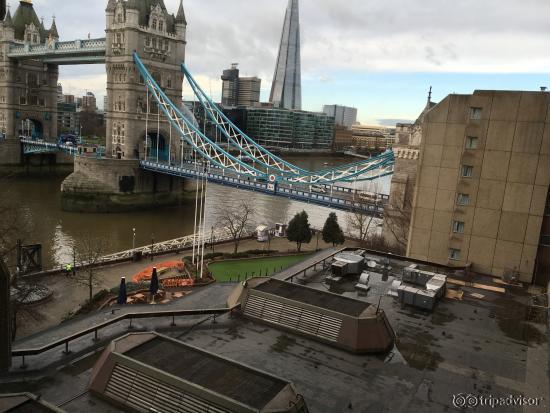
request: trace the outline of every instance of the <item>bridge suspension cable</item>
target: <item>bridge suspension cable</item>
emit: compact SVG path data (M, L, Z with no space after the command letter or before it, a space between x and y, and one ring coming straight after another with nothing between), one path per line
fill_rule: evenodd
M312 172L298 167L275 155L248 136L237 127L210 98L198 84L193 77L186 65L182 63L181 68L182 72L189 83L195 95L213 123L216 127L227 139L229 144L238 149L266 168L276 168L282 175L292 174L301 176L306 175L312 175ZM326 172L346 170L369 163L370 160L362 160L357 162L341 165L337 167L323 169L316 171L316 174L325 174ZM393 157L393 152L389 151L382 156Z
M301 184L330 184L336 182L359 180L369 180L376 179L385 174L391 173L393 162L393 152L388 152L365 161L313 173L293 166L287 162L281 163L277 157L268 155L268 151L241 133L243 143L240 147L242 151L252 156L254 166L250 166L223 149L218 143L214 142L196 127L195 122L187 118L182 112L166 95L148 71L138 55L134 51L134 60L139 71L145 80L146 86L156 101L159 107L165 114L183 139L208 162L225 170L233 171L240 175L267 179L272 173L276 181ZM221 113L217 108L212 112L205 106L207 113ZM212 119L216 127L221 127L216 119ZM230 122L225 118L224 124L230 127ZM227 137L227 131L222 128L222 133ZM215 108L212 102L211 110ZM248 152L249 148L254 152ZM262 167L266 169L258 169Z

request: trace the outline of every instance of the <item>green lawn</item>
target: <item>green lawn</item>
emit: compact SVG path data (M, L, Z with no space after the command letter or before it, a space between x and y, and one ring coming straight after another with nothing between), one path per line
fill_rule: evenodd
M311 254L303 255L253 259L248 259L216 262L209 265L209 269L213 274L217 281L242 280L255 276L263 276L270 275L290 267L310 257Z

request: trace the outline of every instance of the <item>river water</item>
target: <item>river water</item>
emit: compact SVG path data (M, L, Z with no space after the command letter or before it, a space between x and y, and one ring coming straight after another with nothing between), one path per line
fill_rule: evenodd
M194 223L194 205L120 214L84 214L63 212L60 208L60 187L64 177L47 176L20 177L9 181L7 191L19 209L27 226L24 243L30 244L41 243L44 269L72 261L73 246L83 237L102 237L108 240L108 252L122 251L133 247L133 229L135 228L135 246L149 245L153 239L157 242L176 238L193 233ZM207 213L206 228L210 229L216 222L215 211L221 207L236 204L241 200L249 202L254 206L256 213L255 224L265 224L286 223L298 212L305 210L309 215L312 227L321 228L332 209L301 203L282 198L264 195L209 184L206 197ZM353 158L301 157L293 157L284 155L286 159L300 167L311 170L318 170L344 163L357 161ZM357 188L384 193L389 193L391 177L385 177L374 183L358 183ZM336 211L342 226L346 227L346 212Z

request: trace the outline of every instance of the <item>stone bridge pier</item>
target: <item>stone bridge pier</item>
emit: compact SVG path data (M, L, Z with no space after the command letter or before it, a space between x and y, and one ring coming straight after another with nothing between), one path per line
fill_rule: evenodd
M194 202L196 184L192 181L185 180L170 176L155 174L139 169L139 160L104 159L77 157L74 164L74 172L63 182L61 187L62 195L61 200L63 210L76 212L97 213L124 212L142 209L148 209L156 206L179 205Z

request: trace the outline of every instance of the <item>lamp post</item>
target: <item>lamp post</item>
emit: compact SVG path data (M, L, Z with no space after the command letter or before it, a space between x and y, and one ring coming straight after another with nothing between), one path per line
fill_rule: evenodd
M211 226L211 238L210 240L212 253L214 253L214 228L215 227Z
M131 230L133 231L132 246L132 250L135 250L135 243L136 233L136 229L134 228Z
M152 262L154 258L153 257L154 240L154 233L152 233L151 236L151 247L150 256L150 258Z
M316 232L316 252L319 251L319 235L320 231L319 230L315 230Z

